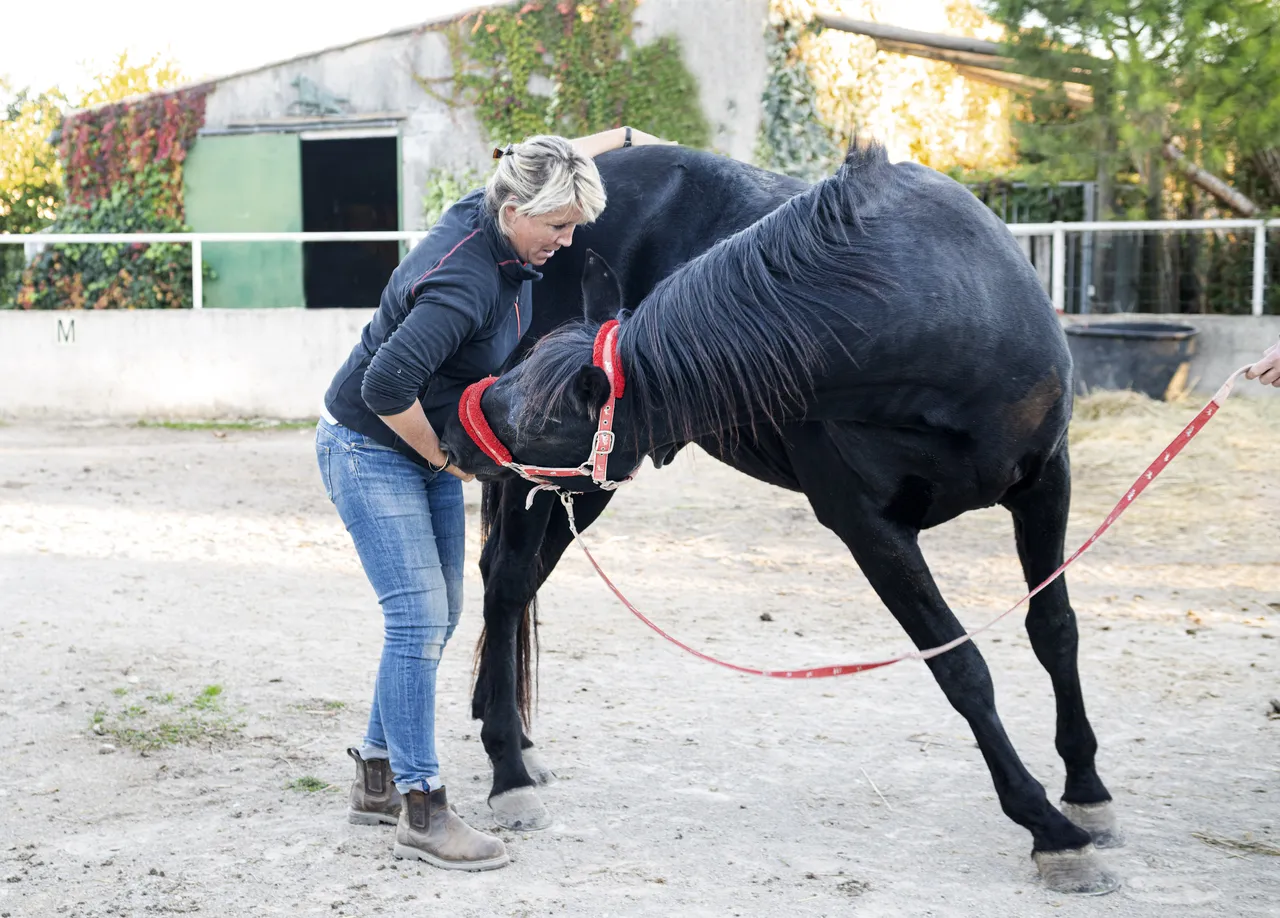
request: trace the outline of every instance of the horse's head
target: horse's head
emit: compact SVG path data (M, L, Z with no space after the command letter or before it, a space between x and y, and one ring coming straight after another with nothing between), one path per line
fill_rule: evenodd
M483 480L493 480L513 474L493 460L494 441L511 454L513 461L529 468L575 468L590 463L597 438L601 412L609 404L612 388L596 344L601 325L618 314L621 304L621 291L615 274L601 256L588 250L582 281L585 321L557 329L537 343L527 358L485 388L472 406L473 418L469 432L458 418L451 418L440 438L452 462ZM639 451L634 430L624 429L616 410L624 404L619 399L614 410L614 446L608 458L608 477L612 482L626 478L639 464L644 455ZM584 476L547 478L570 491L595 490L590 474ZM488 450L476 441L486 439L473 416L476 403L492 435Z

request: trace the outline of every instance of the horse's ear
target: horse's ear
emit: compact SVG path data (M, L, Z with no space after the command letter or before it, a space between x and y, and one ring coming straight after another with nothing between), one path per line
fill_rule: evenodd
M588 248L582 279L582 288L585 318L595 324L602 324L617 315L622 305L622 295L616 274L602 256Z
M569 394L577 412L596 418L611 394L611 387L606 372L593 364L584 364L571 384Z

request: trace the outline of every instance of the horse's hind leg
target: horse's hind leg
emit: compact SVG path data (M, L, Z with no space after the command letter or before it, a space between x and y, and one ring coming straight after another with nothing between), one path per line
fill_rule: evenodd
M918 648L935 647L963 634L963 628L943 600L918 545L918 526L897 518L889 505L894 496L873 494L853 476L837 474L842 468L840 456L807 425L810 436L791 456L799 479L820 521L838 534L850 549L869 582ZM1033 853L1046 884L1060 892L1099 893L1115 890L1119 882L1104 866L1090 844L1091 836L1060 813L1047 799L1043 786L1027 771L1010 742L997 713L989 670L975 644L968 642L927 662L948 701L968 722L989 769L1003 812L1033 835ZM869 464L876 466L875 457L866 457Z
M1065 815L1090 832L1099 847L1114 847L1123 843L1115 821L1110 795L1096 772L1095 761L1097 743L1086 714L1077 663L1078 628L1063 577L1031 599L1025 624L1034 652L1050 676L1055 695L1057 715L1056 748L1066 767L1066 782L1061 804ZM1034 588L1055 571L1064 560L1064 542L1070 496L1070 463L1065 446L1048 461L1034 480L1017 489L1001 502L1012 512L1018 552L1029 588Z

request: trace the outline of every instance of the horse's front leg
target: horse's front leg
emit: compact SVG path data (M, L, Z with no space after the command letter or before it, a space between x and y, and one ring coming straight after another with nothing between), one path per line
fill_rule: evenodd
M472 716L482 720L481 738L494 772L489 802L498 823L509 828L538 829L550 825L550 815L534 790L534 782L524 764L522 751L528 740L522 729L521 696L528 708L528 692L521 692L522 678L527 672L533 634L533 602L537 587L537 558L555 500L540 494L527 512L523 506L531 486L522 481L501 482L495 509L490 513L490 494L486 498L489 532L479 561L484 582L484 628L478 650L479 661L472 703Z
M550 495L540 493L529 510L524 507L531 486L522 481L503 482L490 521L490 532L480 559L485 588L484 606L485 626L479 649L479 663L472 707L473 717L483 720L481 737L493 767L493 782L489 801L497 822L510 828L533 829L549 826L550 816L533 786L548 783L555 777L526 733L533 691L532 676L536 664L535 615L536 592L549 575L572 540L564 508ZM590 525L606 507L612 492L580 494L575 500L575 514L580 530Z

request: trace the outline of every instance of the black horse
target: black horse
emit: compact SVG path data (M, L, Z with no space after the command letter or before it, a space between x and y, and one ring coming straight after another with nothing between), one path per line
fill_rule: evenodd
M714 246L658 285L633 314L622 312L618 351L628 387L617 403L611 477L623 476L647 454L661 456L691 440L747 474L806 493L819 520L843 538L868 580L918 648L938 646L960 635L963 629L943 600L920 551L917 535L968 510L1000 504L1011 510L1019 555L1029 585L1038 584L1061 564L1070 490L1067 431L1071 410L1071 361L1062 331L1034 272L1001 222L961 186L930 170L910 164L890 165L879 146L853 147L837 174L787 201L755 224ZM1086 717L1077 666L1077 628L1064 583L1059 580L1031 601L1025 622L1035 653L1051 677L1057 701L1057 748L1067 768L1062 813L1021 763L996 713L989 670L972 641L927 662L945 695L973 729L1006 815L1032 832L1034 857L1048 886L1061 891L1102 892L1117 886L1092 846L1118 843L1110 796L1095 770L1096 740ZM591 359L597 330L625 302L607 264L594 258L585 275L586 320L552 332L484 394L481 406L494 432L522 464L577 466L588 454L610 381ZM459 425L449 425L442 438L456 463L486 480L509 475L481 452ZM599 497L582 496L584 518Z
M574 243L543 266L544 278L534 286L534 321L509 365L515 365L548 331L582 317L582 278L589 248L614 265L624 304L637 306L663 278L719 241L752 224L809 185L724 157L673 146L645 146L605 154L596 160L608 194L608 206L597 223L577 230ZM551 820L534 787L552 777L521 726L529 724L536 641L536 593L570 542L566 515L558 501L544 493L525 510L531 484L514 477L485 481L482 505L483 549L480 564L484 585L484 629L477 652L478 666L472 706L473 717L483 720L481 737L494 770L490 804L499 825L533 830L549 825ZM607 491L584 494L574 512L583 529L602 513L611 496ZM659 463L676 452L671 448Z

